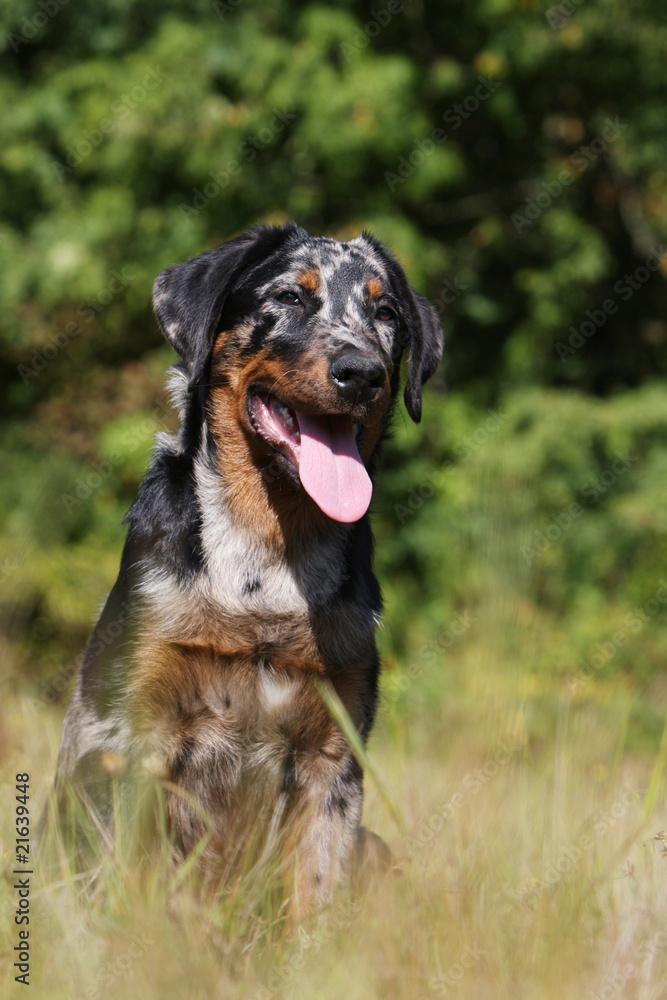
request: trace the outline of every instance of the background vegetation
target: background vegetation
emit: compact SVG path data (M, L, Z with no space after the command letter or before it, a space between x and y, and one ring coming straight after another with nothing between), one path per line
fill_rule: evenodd
M345 238L366 227L391 244L416 287L440 310L447 343L445 365L433 380L419 428L399 415L375 491L373 517L386 600L384 707L371 747L404 811L405 831L395 830L371 787L367 817L407 859L403 873L316 947L303 928L299 940L279 936L241 908L205 910L207 932L186 898L172 902L113 883L92 907L80 908L76 882L41 894L34 972L42 996L172 996L336 996L663 997L666 984L665 875L661 862L665 754L667 557L667 321L667 74L667 21L658 1L572 0L551 7L532 0L308 4L244 0L15 0L1 9L0 320L2 691L0 738L4 775L30 770L36 807L47 795L60 725L83 644L117 570L124 514L142 477L155 431L174 424L162 386L171 356L150 313L150 287L157 272L258 222L295 219L311 231ZM131 934L151 944L105 982L105 964L129 953ZM458 978L461 954L478 946L486 951ZM9 865L14 832L10 815L1 835ZM3 959L10 982L13 939L11 925ZM499 740L513 751L494 771Z

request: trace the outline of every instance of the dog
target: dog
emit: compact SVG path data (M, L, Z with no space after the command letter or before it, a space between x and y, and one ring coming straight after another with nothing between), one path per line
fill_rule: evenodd
M401 352L410 350L404 401L412 420L420 421L422 388L440 361L444 341L436 313L426 299L411 289L400 265L383 245L366 232L347 242L312 237L294 223L281 227L259 226L189 261L167 268L155 281L153 303L160 327L182 360L172 371L172 394L181 416L177 434L160 434L152 462L126 518L129 528L118 577L85 651L63 731L56 780L74 788L101 829L113 829L117 802L126 803L125 821L132 824L139 810L137 790L147 774L159 779L170 838L178 858L200 847L198 863L211 879L229 879L251 855L254 864L279 844L281 883L298 913L322 907L359 862L388 850L362 826L362 769L324 704L316 682L329 684L365 742L377 711L379 661L374 635L381 609L380 590L372 569L373 542L368 518L374 461L399 393Z

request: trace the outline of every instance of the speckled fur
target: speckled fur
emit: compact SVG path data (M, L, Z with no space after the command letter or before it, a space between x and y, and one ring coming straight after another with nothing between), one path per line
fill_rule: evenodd
M348 413L365 429L360 455L370 471L397 396L401 350L410 352L405 402L412 419L420 418L422 386L441 358L442 336L433 309L410 288L398 264L378 242L364 234L346 243L313 237L294 226L275 229L261 226L195 259L168 269L155 281L154 304L162 329L183 360L172 373L170 393L182 419L179 433L159 436L153 461L127 519L130 526L118 578L89 643L64 728L58 764L58 777L73 782L103 825L112 825L110 783L115 773L128 798L146 773L164 780L166 809L177 854L185 856L205 833L207 813L214 833L201 862L211 879L227 878L245 864L279 854L288 895L298 910L323 904L348 873L355 852L361 857L362 774L343 737L327 713L312 681L315 676L331 682L365 741L375 716L379 665L374 638L381 607L379 588L372 571L372 538L367 515L351 525L331 521L307 495L282 454L257 435L249 415L249 393L256 384L278 393L285 404L312 413ZM351 347L381 360L385 380L371 401L343 402L328 369L334 356ZM279 301L285 289L299 292L299 310ZM391 322L378 318L382 305L391 310Z

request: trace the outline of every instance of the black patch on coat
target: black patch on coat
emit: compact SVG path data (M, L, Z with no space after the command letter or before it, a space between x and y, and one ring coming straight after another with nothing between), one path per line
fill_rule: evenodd
M363 772L355 757L350 754L346 759L331 785L325 801L325 810L330 814L338 812L341 816L346 817L350 804L351 799L357 796L360 792L363 780Z
M123 559L133 564L142 563L165 569L180 583L188 581L204 568L204 559L201 543L201 513L195 491L193 457L191 453L176 453L164 450L157 454L125 519L130 525Z

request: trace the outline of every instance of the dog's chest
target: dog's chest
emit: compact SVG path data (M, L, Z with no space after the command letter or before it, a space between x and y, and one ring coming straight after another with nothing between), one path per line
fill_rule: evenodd
M345 749L338 731L330 719L310 676L296 669L276 669L265 660L217 656L212 650L187 650L172 648L150 653L154 666L156 654L162 657L161 677L154 670L135 691L137 729L142 751L149 763L177 782L190 787L198 786L207 799L207 807L215 811L250 797L256 808L258 796L272 802L283 791L293 792L312 785L315 778L331 771L329 778L335 773L335 762Z
M342 553L344 536L338 531L333 531L328 539L321 538L305 547L299 556L290 558L271 549L251 530L235 523L221 499L219 483L211 477L209 470L197 467L197 486L202 512L200 536L206 566L198 587L224 612L248 615L260 612L279 615L291 614L306 615L311 607L324 605L340 587L344 576Z
M281 559L233 526L223 509L214 520L204 515L201 533L206 568L187 588L160 573L148 574L142 582L141 633L146 637L135 649L131 697L140 745L163 772L179 784L198 788L210 809L235 808L249 797L256 809L258 795L272 802L283 790L314 787L325 774L331 780L346 749L317 692L312 677L348 667L363 674L372 640L373 623L365 614L363 627L349 620L350 610L335 603L344 575L340 539L315 547L300 561ZM353 718L358 712L354 697L349 704Z

